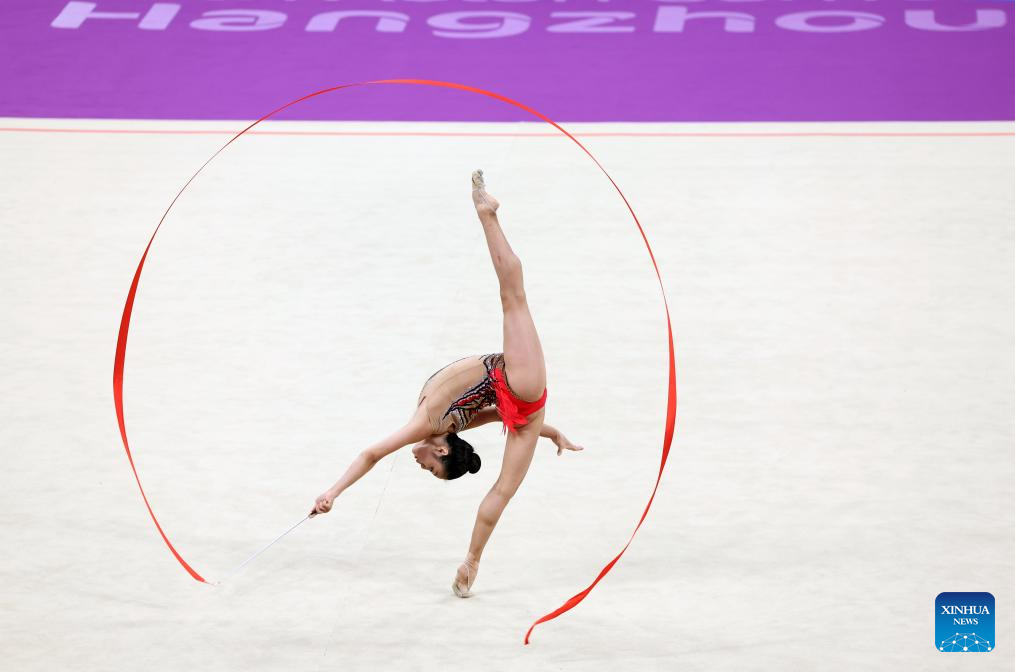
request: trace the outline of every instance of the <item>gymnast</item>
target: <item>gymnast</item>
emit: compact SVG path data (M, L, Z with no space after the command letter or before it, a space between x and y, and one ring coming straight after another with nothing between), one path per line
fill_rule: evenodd
M423 385L413 417L399 430L360 453L344 474L333 486L317 497L311 516L329 512L338 496L387 455L411 443L416 463L436 477L447 481L480 470L481 461L471 445L458 436L459 432L501 419L507 439L500 474L479 507L467 555L457 572L451 588L457 597L469 597L484 547L501 515L525 477L539 436L549 438L556 444L558 457L565 450L582 451L557 429L543 422L547 395L545 363L539 338L529 310L523 283L522 266L503 233L496 212L500 203L486 192L482 169L472 172L472 196L485 236L500 288L504 335L503 352L461 358L436 372Z

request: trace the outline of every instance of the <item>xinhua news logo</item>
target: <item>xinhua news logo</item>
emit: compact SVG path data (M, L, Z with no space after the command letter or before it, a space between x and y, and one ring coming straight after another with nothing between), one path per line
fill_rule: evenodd
M935 602L936 648L942 652L991 652L995 646L995 599L992 594L985 592L943 592L938 595Z

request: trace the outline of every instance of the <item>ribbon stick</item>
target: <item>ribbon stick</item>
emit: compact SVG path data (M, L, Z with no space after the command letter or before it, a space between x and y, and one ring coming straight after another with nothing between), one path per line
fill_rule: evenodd
M230 579L234 576L253 560L273 546L273 545L286 536L312 516L308 515L293 525L287 530L277 537L263 548L256 552L227 575L225 579L215 582L216 585L220 585L225 581Z
M197 581L208 582L186 562L170 541L156 517L145 494L131 454L124 417L123 382L126 348L132 310L145 260L158 231L176 202L207 165L246 132L285 109L311 98L351 87L369 85L418 85L460 90L485 96L514 106L553 126L581 149L604 174L625 204L644 242L659 283L665 311L668 347L668 388L666 405L667 409L660 465L654 488L640 519L625 546L601 571L592 583L556 609L535 621L525 634L524 643L528 644L531 633L536 625L553 619L580 603L612 568L627 549L648 513L657 491L669 453L674 431L677 397L672 328L666 295L657 262L644 230L632 207L615 181L586 147L567 131L547 116L520 102L494 92L466 85L446 81L418 79L387 79L346 84L320 90L287 103L253 122L230 139L189 178L166 209L150 238L138 265L128 292L121 320L114 361L113 382L114 404L123 445L146 507L156 527L172 554L185 570Z

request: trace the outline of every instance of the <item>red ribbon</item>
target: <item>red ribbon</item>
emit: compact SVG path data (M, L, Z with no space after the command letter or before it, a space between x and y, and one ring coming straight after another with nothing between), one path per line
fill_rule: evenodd
M528 644L531 633L536 625L553 619L580 603L612 568L627 549L647 515L657 491L669 453L674 431L677 398L673 336L669 310L659 268L645 232L632 207L617 184L601 164L581 142L548 117L524 104L494 92L461 84L436 80L406 79L388 79L341 85L314 92L283 105L252 123L234 136L199 168L181 188L167 208L151 236L136 269L126 300L121 320L114 361L113 380L114 404L123 445L146 507L156 527L172 554L185 570L196 580L207 583L205 579L184 560L174 547L157 519L145 493L132 457L125 426L123 396L123 380L127 341L132 310L145 260L158 231L178 199L204 168L231 144L252 128L281 111L301 102L320 95L355 86L384 84L433 86L472 92L498 100L526 111L557 129L584 151L608 179L624 202L634 221L645 244L655 271L662 295L666 317L668 345L668 379L667 412L660 465L653 491L639 520L625 546L600 572L592 583L553 611L536 620L525 634L524 643Z

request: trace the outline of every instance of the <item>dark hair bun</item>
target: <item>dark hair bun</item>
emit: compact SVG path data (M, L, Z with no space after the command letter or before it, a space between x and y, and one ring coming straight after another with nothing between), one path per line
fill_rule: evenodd
M440 458L445 468L445 479L450 480L456 479L467 473L475 473L479 471L481 464L480 458L474 451L472 445L462 439L455 433L447 433L446 438L449 448L449 453Z

